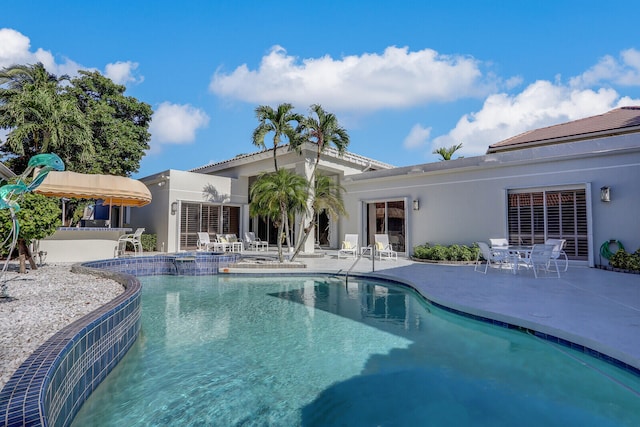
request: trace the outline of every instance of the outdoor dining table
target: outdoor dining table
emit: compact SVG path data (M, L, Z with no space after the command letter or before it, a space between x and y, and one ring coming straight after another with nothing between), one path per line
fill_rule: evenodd
M504 252L507 258L511 261L512 267L512 272L514 275L517 274L518 266L520 260L525 259L530 257L533 247L534 246L528 245L508 245L510 246L498 247L493 247L492 250L499 252Z

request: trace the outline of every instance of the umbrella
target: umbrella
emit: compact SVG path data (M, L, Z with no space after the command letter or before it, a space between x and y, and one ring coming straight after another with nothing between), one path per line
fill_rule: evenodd
M152 198L149 189L140 181L125 177L119 176L95 174L85 174L67 171L62 172L51 171L39 187L33 192L52 197L63 197L83 199L102 199L105 205L140 207L149 204Z

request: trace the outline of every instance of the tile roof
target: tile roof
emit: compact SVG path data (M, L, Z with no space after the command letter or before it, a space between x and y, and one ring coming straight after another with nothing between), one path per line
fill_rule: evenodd
M543 128L528 131L489 146L487 154L496 152L526 148L531 146L566 142L570 140L583 139L594 134L614 134L632 131L636 127L640 127L640 106L629 106L615 109L603 114Z

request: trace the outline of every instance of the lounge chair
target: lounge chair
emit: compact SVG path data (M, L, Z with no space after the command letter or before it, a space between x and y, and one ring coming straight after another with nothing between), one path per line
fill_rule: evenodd
M226 234L225 237L226 240L229 245L232 252L238 252L242 253L244 250L244 246L242 241L237 238L236 234Z
M268 242L264 241L257 237L256 237L254 232L244 232L245 239L244 240L247 245L248 245L248 249L254 249L258 251L268 251Z
M141 236L144 232L146 228L137 228L133 234L128 234L121 236L118 240L118 245L116 249L116 256L121 256L125 254L126 248L126 243L132 243L134 250L134 256L142 255L143 251L141 240Z
M375 251L378 255L380 260L385 259L392 259L397 260L397 252L393 250L392 246L389 242L389 238L387 234L375 234Z
M212 242L210 239L209 233L205 232L198 232L197 250L202 250L207 251L211 250L212 247L214 251L224 251L226 247L222 245L215 241Z
M487 243L483 242L476 242L480 250L476 259L474 271L480 271L486 274L490 265L492 264L500 266L500 270L510 260L508 252L504 250L492 250ZM478 266L482 264L482 259L486 260L486 263L484 271L478 270Z
M568 271L568 257L564 249L566 243L566 239L547 239L544 244L551 245L555 245L552 253L552 257L557 260L563 256L565 264L564 272Z
M341 248L338 252L338 258L346 257L350 256L356 258L359 252L358 237L360 237L356 234L345 234L345 238L342 244Z
M227 252L231 246L228 241L226 236L223 234L216 234L216 237L214 243L214 247L216 251L225 252Z
M538 272L541 270L548 274L553 271L549 269L552 262L555 266L555 271L557 275L557 278L560 278L560 273L557 262L557 259L553 257L553 252L556 245L537 244L532 247L529 257L523 259L524 265L528 268L532 268L536 278L538 278Z

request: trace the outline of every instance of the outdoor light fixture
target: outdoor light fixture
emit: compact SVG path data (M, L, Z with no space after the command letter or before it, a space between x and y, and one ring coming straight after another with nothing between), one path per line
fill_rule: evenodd
M175 215L178 209L178 202L172 202L171 205L171 214L174 215Z
M602 202L610 202L610 187L606 186L602 186L600 190L600 197Z
M417 211L418 209L419 211L419 199L415 199L414 201L413 199L413 210Z

